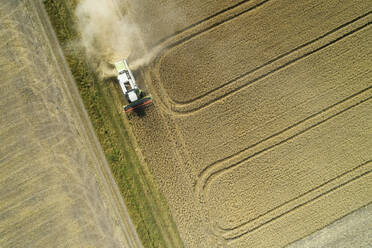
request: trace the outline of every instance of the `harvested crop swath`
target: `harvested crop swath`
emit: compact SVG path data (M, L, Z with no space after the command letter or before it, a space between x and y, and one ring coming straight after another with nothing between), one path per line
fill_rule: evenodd
M51 30L45 22L47 18L38 1L1 1L0 6L0 127L0 247L122 247L128 245L122 219L118 213L119 205L116 200L113 189L105 174L105 160L98 148L78 97L71 88L72 84L65 72L67 68L52 39Z

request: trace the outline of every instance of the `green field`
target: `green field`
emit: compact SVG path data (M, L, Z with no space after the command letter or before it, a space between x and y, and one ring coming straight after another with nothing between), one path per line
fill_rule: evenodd
M164 198L159 191L155 182L148 170L136 151L128 124L119 109L122 101L115 80L100 80L94 66L97 62L94 58L88 58L83 48L69 45L79 39L79 34L75 27L76 21L73 12L78 1L74 0L57 1L49 0L43 0L44 4L56 33L68 64L74 77L81 96L104 152L128 210L142 243L146 247L180 247L182 244Z

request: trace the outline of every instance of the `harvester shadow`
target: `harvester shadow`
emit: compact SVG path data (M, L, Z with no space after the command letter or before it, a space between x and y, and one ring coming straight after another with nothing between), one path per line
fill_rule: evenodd
M146 116L146 108L145 106L143 107L137 108L132 111L134 115L135 114L137 117L141 118Z
M137 108L133 110L129 113L125 113L128 120L132 120L132 118L144 118L146 115L146 111L147 107L145 106L143 107Z

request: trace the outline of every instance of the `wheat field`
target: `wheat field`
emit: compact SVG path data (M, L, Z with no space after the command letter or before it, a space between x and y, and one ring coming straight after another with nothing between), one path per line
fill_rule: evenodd
M307 236L372 201L371 187L372 121L372 72L371 56L372 52L371 5L368 1L237 1L212 2L204 6L198 1L170 1L155 6L150 2L143 1L154 9L156 25L141 15L134 17L141 29L156 32L156 39L148 40L149 32L142 32L148 50L156 48L161 51L151 64L143 69L146 84L154 99L155 106L146 110L146 116L134 118L131 122L144 155L168 202L181 236L186 247L281 247ZM171 16L155 15L172 8L183 10L182 21L170 22ZM157 32L157 26L168 25L165 31Z

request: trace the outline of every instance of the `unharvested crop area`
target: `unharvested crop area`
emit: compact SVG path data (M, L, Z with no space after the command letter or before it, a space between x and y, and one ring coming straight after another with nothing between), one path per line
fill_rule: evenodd
M0 1L0 162L0 247L137 247L141 245L120 198L119 194L110 176L106 162L88 121L79 97L74 91L74 87L63 59L59 53L49 29L45 14L40 7L40 2L32 1L15 0L13 1Z
M221 3L216 1L201 7L199 1L179 1L173 0L154 6L151 1L143 1L144 6L152 5L154 22L167 23L173 33L161 32L138 16L140 30L150 29L159 35L154 42L148 41L147 33L142 34L148 49L159 49L160 53L143 71L147 85L154 98L155 108L148 109L145 116L132 119L131 123L143 153L167 200L183 241L186 247L279 247L287 245L312 233L372 201L372 156L372 80L372 28L372 5L366 1L253 1ZM175 6L186 9L182 25L176 22L166 21L156 14ZM189 9L192 4L200 6L193 12Z
M155 104L139 115L133 115L128 121L121 112L123 101L119 86L112 80L103 80L98 77L95 57L88 57L83 48L74 45L80 38L74 13L78 0L43 1L87 111L84 111L54 36L45 30L48 23L37 1L0 1L0 117L0 246L11 247L85 246L116 247L140 245L119 195L123 197L142 244L150 247L282 247L301 239L372 202L372 69L372 6L368 1L356 0L298 0L203 1L193 0L163 0L113 1L122 16L128 15L136 25L136 45L144 47L131 58L147 56L146 63L136 72L137 81L151 93ZM103 153L106 157L118 187L112 184ZM93 128L103 149L102 153L93 133ZM88 115L93 125L86 121Z

